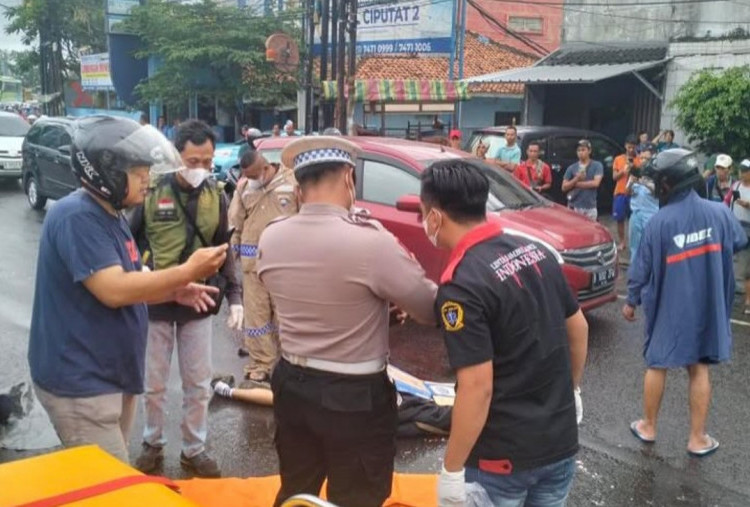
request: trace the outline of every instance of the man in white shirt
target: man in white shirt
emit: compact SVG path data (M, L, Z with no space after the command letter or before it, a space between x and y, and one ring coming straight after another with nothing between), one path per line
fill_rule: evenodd
M728 194L726 200L735 215L750 237L750 159L745 159L739 164L740 175L740 179L732 185L731 190ZM746 248L737 253L737 261L738 273L744 281L745 287L745 296L744 315L750 315L750 248Z

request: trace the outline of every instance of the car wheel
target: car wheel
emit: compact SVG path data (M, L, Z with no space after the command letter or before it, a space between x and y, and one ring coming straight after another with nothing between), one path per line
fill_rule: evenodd
M27 197L28 202L31 208L35 210L39 210L43 209L47 201L47 197L40 195L37 183L33 176L29 176L26 181L25 190Z

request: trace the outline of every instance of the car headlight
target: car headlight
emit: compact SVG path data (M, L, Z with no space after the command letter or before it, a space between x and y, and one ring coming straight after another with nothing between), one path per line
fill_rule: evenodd
M539 243L545 247L546 249L550 251L560 265L563 265L565 262L562 256L559 251L547 242L537 237L527 233L513 229L503 227L503 233L509 234L515 236L520 237Z

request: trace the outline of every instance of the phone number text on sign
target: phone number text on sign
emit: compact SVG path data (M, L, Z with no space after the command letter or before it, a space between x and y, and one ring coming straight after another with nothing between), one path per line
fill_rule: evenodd
M383 54L406 53L427 53L432 52L432 44L429 42L392 42L387 43L362 43L358 44L358 54Z

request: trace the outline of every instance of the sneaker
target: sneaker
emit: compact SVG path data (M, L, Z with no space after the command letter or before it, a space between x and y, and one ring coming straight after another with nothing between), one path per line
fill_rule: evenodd
M135 464L135 468L145 474L150 474L160 467L163 461L164 455L163 448L150 445L144 441L142 444L142 451L140 455L136 460Z
M216 384L220 382L224 383L230 387L234 387L235 379L233 375L229 374L214 374L210 383L212 389L215 389Z
M214 393L220 396L230 398L232 397L232 392L233 390L231 386L226 383L221 381L217 381L213 386Z
M750 304L746 304L744 308L744 315L750 315Z
M210 478L217 478L221 476L221 473L216 461L209 457L206 451L204 451L190 458L186 457L181 451L180 458L180 463L182 467L190 471L199 477Z

